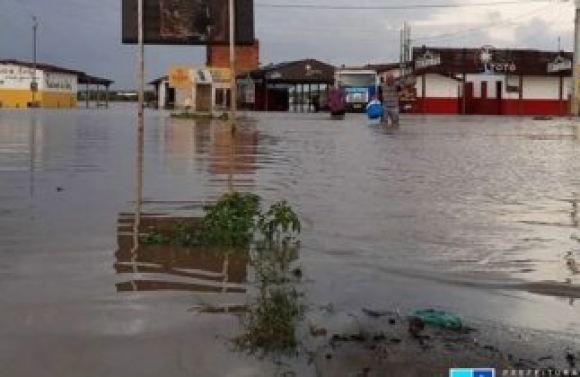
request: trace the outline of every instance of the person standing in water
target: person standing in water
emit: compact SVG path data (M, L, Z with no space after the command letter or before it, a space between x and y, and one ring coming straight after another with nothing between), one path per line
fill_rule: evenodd
M334 85L330 87L329 92L329 106L332 117L340 118L344 116L345 112L345 106L346 94L339 82L338 85Z
M391 125L397 127L399 124L399 96L400 88L397 84L393 74L388 74L385 79L381 77L381 82L379 96L383 106L383 114L381 120L382 123L387 124L391 123Z

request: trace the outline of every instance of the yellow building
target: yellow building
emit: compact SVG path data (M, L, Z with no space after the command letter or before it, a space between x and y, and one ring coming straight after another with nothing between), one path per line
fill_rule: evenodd
M78 87L80 82L88 84L93 82L85 80L91 77L82 72L51 65L39 63L35 64L28 62L13 60L1 60L0 65L0 107L11 108L28 108L32 107L49 108L72 108L77 106ZM109 83L104 85L108 88L112 81L98 79Z

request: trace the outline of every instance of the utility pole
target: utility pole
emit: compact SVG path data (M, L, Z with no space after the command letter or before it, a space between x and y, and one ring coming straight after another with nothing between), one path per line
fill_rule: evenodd
M407 22L404 22L403 29L401 30L400 51L400 77L403 81L409 72L409 65L412 59L411 56L411 29Z
M573 77L571 105L571 115L576 116L580 115L580 84L579 86L580 74L579 70L580 68L580 0L576 0L575 3L576 7L575 16L575 31L573 65Z
M36 93L38 89L38 84L36 79L37 71L37 33L38 25L36 16L32 16L33 24L33 69L31 86L32 98L32 104L31 102L32 107L36 107Z
M143 0L138 0L138 131L141 135L144 131L144 83L145 79L144 64L144 9Z
M237 96L236 63L235 43L236 39L235 28L235 13L236 9L234 0L229 0L229 26L230 68L230 120L232 127L232 131L235 127L236 116L237 106Z

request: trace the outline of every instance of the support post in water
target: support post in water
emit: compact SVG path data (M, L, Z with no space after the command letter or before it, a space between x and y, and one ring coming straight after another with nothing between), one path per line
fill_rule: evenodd
M144 18L144 9L143 0L138 0L138 119L138 124L139 132L143 132L144 124L144 78L144 24L143 26Z
M230 70L230 121L233 131L235 128L236 115L237 105L237 91L236 68L235 37L236 39L235 30L235 0L229 0L229 38Z

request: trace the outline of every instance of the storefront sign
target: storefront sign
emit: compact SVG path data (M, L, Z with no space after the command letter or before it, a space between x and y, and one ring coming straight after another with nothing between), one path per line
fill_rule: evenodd
M550 73L554 73L569 70L571 70L573 64L572 60L565 58L561 56L557 56L554 61L549 63L547 67L547 72Z
M212 76L213 82L228 82L231 80L231 76L230 69L228 68L209 68Z
M426 51L424 54L415 60L415 68L418 69L422 69L434 66L437 66L441 64L441 58L440 54L431 52L432 51Z
M73 88L73 84L70 78L61 75L51 74L45 74L44 89L46 90L60 92L69 92L76 91L76 88ZM32 83L35 84L37 83Z
M482 47L476 55L476 62L483 67L485 73L489 74L500 73L513 73L517 71L517 67L515 63L503 61L499 61L494 55L495 47L487 45Z
M206 68L196 68L191 70L191 80L197 84L210 84L213 82L213 78L212 74L210 70Z
M193 84L189 71L190 71L189 67L181 66L172 66L169 70L168 77L169 83L169 87L177 89L184 89L191 88Z

